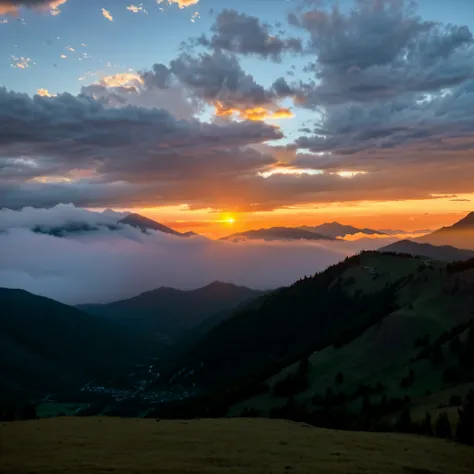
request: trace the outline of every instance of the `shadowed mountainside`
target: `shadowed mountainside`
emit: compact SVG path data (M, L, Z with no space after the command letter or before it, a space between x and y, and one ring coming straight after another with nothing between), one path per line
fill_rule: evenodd
M164 287L149 291L132 298L105 304L95 304L79 305L80 309L92 315L99 316L132 328L143 331L159 333L169 337L174 337L203 323L209 318L214 317L215 323L208 322L209 328L227 316L239 305L261 296L264 292L217 281L196 290L187 291Z

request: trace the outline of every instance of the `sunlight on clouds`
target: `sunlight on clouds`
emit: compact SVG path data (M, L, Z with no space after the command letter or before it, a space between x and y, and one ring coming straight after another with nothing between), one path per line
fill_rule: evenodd
M10 65L12 68L25 69L26 69L35 64L30 58L25 57L21 57L13 56L13 55L10 57L12 61Z
M199 3L199 0L156 0L156 3L159 4L166 3L166 2L171 5L172 4L177 4L180 9L183 9Z
M364 171L339 171L330 174L335 174L343 178L352 178L359 175L363 175L368 174Z
M103 77L98 83L102 85L108 87L130 87L135 88L137 91L140 85L144 83L144 82L141 76L135 73L129 73L120 73Z
M66 177L54 176L41 176L31 179L32 182L43 183L41 184L52 183L71 183L72 179Z
M2 1L0 4L0 15L10 14L14 15L18 15L20 7L28 7L28 2L23 2L23 6L22 4L19 5L20 2L6 1ZM53 0L44 3L46 5L32 7L37 10L48 11L51 15L55 16L59 15L62 11L58 8L67 2L67 0Z
M274 175L296 175L294 176L303 175L317 175L324 174L324 172L320 170L308 169L304 169L285 167L275 167L268 171L263 172L259 172L258 175L264 178L268 178Z
M143 5L143 3L136 5L133 4L126 7L127 10L132 12L133 13L141 13L148 14L148 12Z
M220 101L216 101L214 105L215 109L215 114L220 117L229 117L238 116L241 120L262 121L269 119L277 120L278 119L285 119L294 117L293 113L288 108L280 108L273 111L266 109L263 107L257 107L244 109L240 109L224 106Z
M115 21L114 20L110 12L104 8L102 8L102 13L103 17L110 21L111 22Z
M41 96L42 97L54 97L57 95L53 94L50 94L50 93L47 89L41 88L37 90L37 95Z
M59 6L64 4L68 1L66 0L54 0L56 1L52 1L49 7L50 9L50 13L51 15L56 16L60 14L61 13L61 9L60 11Z

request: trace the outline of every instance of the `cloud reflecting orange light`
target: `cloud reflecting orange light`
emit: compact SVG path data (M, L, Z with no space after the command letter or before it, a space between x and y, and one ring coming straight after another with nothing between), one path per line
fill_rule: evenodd
M108 87L132 87L136 88L144 82L140 75L132 72L126 73L120 73L113 75L106 76L102 77L98 84Z
M51 15L55 16L61 13L59 7L67 2L67 0L53 0L44 3L45 5L34 7L38 10L49 11ZM19 12L19 8L26 6L8 1L0 1L0 15L11 14L16 16Z
M50 94L48 90L43 88L41 88L37 90L37 95L41 96L42 97L52 97L55 95Z
M258 107L239 109L225 106L219 101L214 102L215 114L220 117L231 117L237 115L241 120L262 121L272 119L282 119L293 118L294 116L290 109L284 108L279 108L275 110L267 109L263 107Z
M161 4L166 2L167 1L168 4L177 4L180 9L183 9L199 3L199 0L160 0L156 0L157 4Z

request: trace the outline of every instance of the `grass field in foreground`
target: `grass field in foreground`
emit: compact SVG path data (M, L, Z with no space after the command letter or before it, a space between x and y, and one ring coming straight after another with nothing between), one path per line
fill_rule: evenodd
M153 419L73 418L58 418L0 424L0 456L2 473L180 473L259 473L356 474L471 474L474 463L474 449L441 440L408 435L334 431L314 428L304 424L277 420L255 419L230 419L157 422Z

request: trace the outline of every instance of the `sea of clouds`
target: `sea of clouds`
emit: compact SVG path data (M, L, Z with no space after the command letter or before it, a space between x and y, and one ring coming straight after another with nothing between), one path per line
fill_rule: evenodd
M49 209L26 208L19 210L0 209L0 287L19 288L69 304L104 302L127 298L163 286L185 289L195 289L216 280L242 285L257 289L270 289L290 284L305 275L311 275L361 250L375 249L393 242L396 238L362 238L356 241L325 241L317 242L295 241L249 241L237 243L214 240L201 236L183 238L153 231L146 233L127 225L116 225L122 214L93 212L70 205L60 205ZM68 233L61 237L36 232L40 227L43 231L83 223L95 230Z

